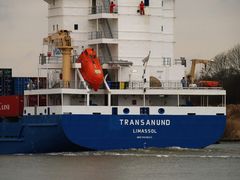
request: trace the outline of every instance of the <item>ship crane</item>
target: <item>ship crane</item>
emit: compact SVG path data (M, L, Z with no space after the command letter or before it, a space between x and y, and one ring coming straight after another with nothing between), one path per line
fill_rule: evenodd
M205 66L206 68L206 66L209 62L213 62L213 60L199 59L193 59L191 60L192 62L190 73L189 75L190 77L190 82L193 83L194 83L195 79L195 75L196 65L199 64L204 64Z
M196 65L199 64L204 64L206 69L206 65L209 63L213 62L213 60L199 59L191 59L192 63L190 73L188 77L190 78L190 82L193 86L195 81L195 75ZM220 86L220 82L218 81L202 80L198 82L198 86L205 87L218 87Z
M71 59L73 47L71 46L71 42L70 31L65 30L61 30L55 33L54 33L43 39L43 43L48 45L52 45L61 50L63 63L62 70L62 75L64 88L68 88L70 87L71 77Z

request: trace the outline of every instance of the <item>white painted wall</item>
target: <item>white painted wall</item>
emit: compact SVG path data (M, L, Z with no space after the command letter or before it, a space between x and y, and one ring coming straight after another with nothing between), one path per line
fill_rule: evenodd
M160 108L164 108L165 112L164 115L186 115L189 113L196 113L196 115L216 115L216 113L221 113L225 115L226 115L226 108L224 107L207 107L209 108L203 107L174 107L160 106L162 107L156 106L151 106L153 107L149 107L151 116L152 115L159 115L158 110ZM50 113L61 114L66 113L79 114L83 115L84 114L90 114L94 113L99 112L102 114L107 114L111 115L112 113L112 107L104 106L49 106L50 110ZM123 111L124 108L129 108L130 112L129 114L139 114L141 106L118 106L118 113L119 115L124 114ZM24 109L26 112L25 116L26 115L31 114L29 115L34 115L34 107L25 107ZM46 107L37 107L37 114L43 113L41 114L45 115L44 110L48 108Z
M145 16L141 16L137 12L140 1L138 0L119 0L114 2L118 5L118 18L110 20L110 24L113 32L117 32L118 36L117 45L111 45L110 49L112 53L113 58L117 57L118 59L131 61L134 65L133 68L138 70L139 74L130 75L133 78L137 80L141 80L142 72L142 59L147 56L151 49L151 53L148 68L147 78L151 75L159 78L164 81L171 80L180 80L184 73L184 68L179 65L177 66L173 65L174 53L173 55L174 41L174 8L175 0L165 0L162 7L162 0L150 0L150 6L145 8L146 14ZM53 24L56 28L57 24L59 29L66 29L72 31L71 35L73 40L73 45L77 49L77 53L81 54L82 46L88 47L88 33L97 30L96 20L89 20L89 16L90 8L92 4L92 0L55 0L55 5L52 4L53 1L49 0L49 23L48 27L49 33L53 33ZM118 72L119 76L119 81L127 81L129 78L129 74L125 74L130 70L123 68ZM163 66L163 57L168 57L172 59L172 63L170 67ZM74 30L74 24L78 24L78 30ZM103 0L97 0L97 5L101 4Z

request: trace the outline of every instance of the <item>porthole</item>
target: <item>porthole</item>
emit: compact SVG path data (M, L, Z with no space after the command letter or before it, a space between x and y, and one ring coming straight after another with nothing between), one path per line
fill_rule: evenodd
M165 112L166 111L162 108L159 108L158 110L159 114L164 114Z
M130 111L129 108L124 108L123 111L124 114L129 114Z

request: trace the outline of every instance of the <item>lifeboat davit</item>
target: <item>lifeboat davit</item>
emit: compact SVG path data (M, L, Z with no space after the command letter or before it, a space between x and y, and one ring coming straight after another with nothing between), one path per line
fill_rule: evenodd
M85 81L96 91L99 89L103 82L104 78L103 70L102 69L99 58L96 55L96 51L93 51L95 50L91 48L87 48L82 52L77 61L79 63L81 63L81 67L80 71Z

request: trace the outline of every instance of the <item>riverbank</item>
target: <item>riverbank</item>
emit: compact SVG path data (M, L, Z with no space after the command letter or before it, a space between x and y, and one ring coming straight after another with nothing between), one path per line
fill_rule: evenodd
M240 141L240 104L237 105L233 104L229 104L231 105L227 105L227 122L226 127L222 141Z

